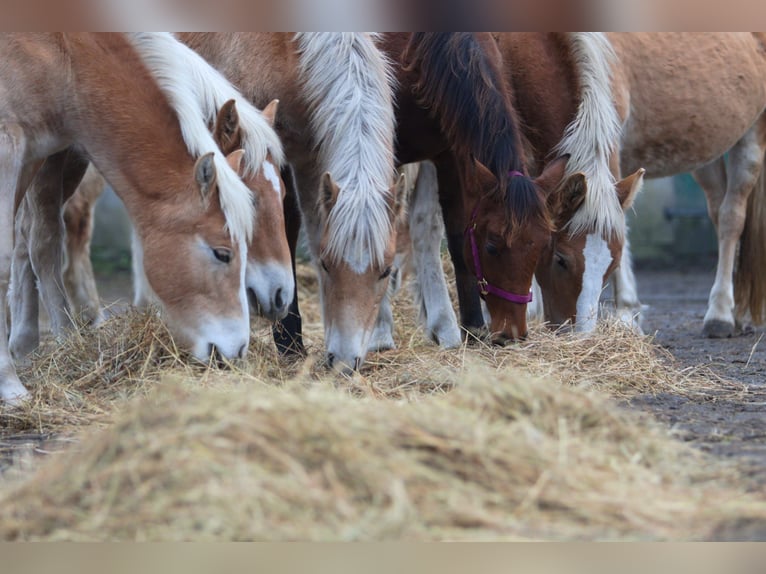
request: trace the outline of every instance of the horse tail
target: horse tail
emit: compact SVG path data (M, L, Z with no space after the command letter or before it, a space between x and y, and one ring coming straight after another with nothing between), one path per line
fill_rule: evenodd
M508 170L523 171L523 158L520 129L509 97L510 89L502 73L502 60L495 41L481 43L474 33L413 33L401 60L406 69L416 71L418 75L415 91L419 104L433 111L443 132L454 149L472 154L499 178L502 189Z
M734 293L737 317L741 318L749 309L753 324L763 324L766 320L766 158L764 158L761 172L749 197L744 228L740 239L738 260L734 276Z

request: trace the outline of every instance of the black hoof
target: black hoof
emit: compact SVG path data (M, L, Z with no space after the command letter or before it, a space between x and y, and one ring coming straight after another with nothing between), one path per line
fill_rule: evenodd
M704 335L709 338L730 338L734 333L735 329L734 324L719 320L711 320L704 323L703 332Z

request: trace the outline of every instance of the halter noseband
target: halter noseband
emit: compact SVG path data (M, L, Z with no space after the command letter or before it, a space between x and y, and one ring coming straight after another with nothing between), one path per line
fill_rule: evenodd
M491 294L511 302L518 304L526 304L532 302L532 292L530 291L528 295L520 295L509 292L488 283L483 273L480 261L479 254L474 231L476 227L475 220L481 200L481 198L477 203L474 209L468 226L466 230L470 240L475 273L482 300L487 294ZM514 170L509 172L509 176L513 177L517 176L524 177L523 173Z

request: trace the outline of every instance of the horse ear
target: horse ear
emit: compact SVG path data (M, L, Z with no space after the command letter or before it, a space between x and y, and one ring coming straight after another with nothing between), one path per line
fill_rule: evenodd
M620 203L624 211L631 207L636 196L643 184L644 175L646 170L644 168L640 168L634 173L616 183L616 187Z
M568 153L557 158L546 165L542 173L535 179L535 183L544 191L547 196L550 196L553 191L557 189L564 177L569 156Z
M482 192L482 195L490 192L498 186L498 181L494 174L483 164L479 161L475 159L475 170L477 181Z
M262 110L262 114L269 123L272 128L274 125L279 103L279 99L274 99Z
M242 162L245 152L243 149L238 149L226 155L226 160L228 164L236 174L237 173L241 178L242 174Z
M198 185L202 199L206 202L209 198L211 192L215 187L217 176L214 161L214 156L213 152L209 152L198 159L195 165L195 180Z
M326 219L334 206L339 192L339 188L333 180L331 175L329 172L325 172L322 177L320 182L319 205L320 212L323 216L324 219Z
M572 218L584 202L587 191L587 181L584 173L580 172L567 176L560 186L556 195L558 199L554 217L557 227L561 227Z
M241 133L239 117L235 100L231 99L226 102L220 109L217 115L214 131L214 139L224 155L228 155L233 151L241 147Z

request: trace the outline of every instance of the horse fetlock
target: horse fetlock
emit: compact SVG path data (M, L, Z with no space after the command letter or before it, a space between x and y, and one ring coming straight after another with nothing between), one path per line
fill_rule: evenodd
M452 317L448 314L441 314L437 316L436 321L430 321L427 327L430 339L442 347L446 349L459 347L462 343L460 330L453 312Z
M10 374L6 374L0 381L0 401L10 406L20 406L24 401L30 397L29 391L25 388L16 375L14 373Z
M23 360L27 356L33 352L39 345L39 330L36 328L31 328L24 326L20 328L12 328L9 340L9 348L14 361L18 362Z
M388 350L395 349L396 346L392 334L392 325L383 323L377 323L370 339L368 346L368 352Z

